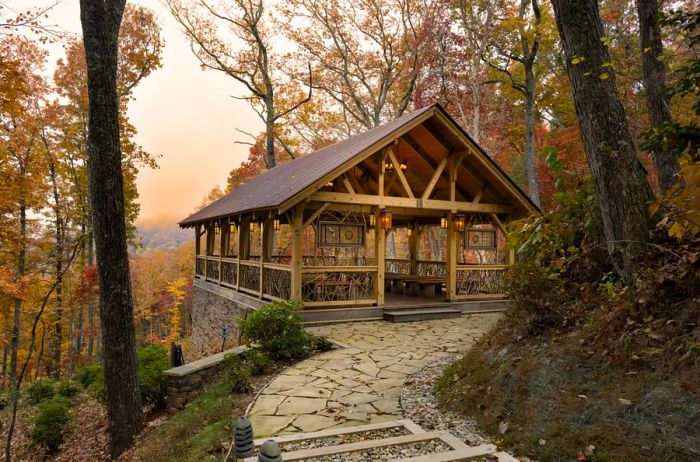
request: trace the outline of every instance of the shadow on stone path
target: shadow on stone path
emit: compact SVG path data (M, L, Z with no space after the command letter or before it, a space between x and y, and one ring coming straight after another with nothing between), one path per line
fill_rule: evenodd
M403 418L400 407L401 389L406 378L422 366L445 356L469 349L481 335L493 327L501 315L496 313L466 315L456 319L401 323L372 322L340 324L309 329L314 335L322 335L344 344L346 348L334 350L303 361L285 370L264 389L251 408L250 417L257 437L296 432L311 432L336 427L352 426Z

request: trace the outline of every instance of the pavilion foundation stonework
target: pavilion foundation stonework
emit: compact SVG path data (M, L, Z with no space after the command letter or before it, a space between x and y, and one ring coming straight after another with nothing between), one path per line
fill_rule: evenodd
M223 344L225 349L233 348L239 344L239 335L238 320L246 316L250 309L235 301L231 300L195 285L192 294L192 343L190 352L186 360L189 361L221 352ZM224 345L223 330L226 326L227 335Z

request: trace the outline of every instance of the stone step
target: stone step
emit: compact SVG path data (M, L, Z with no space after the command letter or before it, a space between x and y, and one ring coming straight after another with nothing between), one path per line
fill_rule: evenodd
M445 319L449 319L461 317L462 313L460 310L451 308L438 308L434 309L405 310L391 311L384 311L384 320L391 322L411 322L427 320Z
M497 449L494 445L488 444L472 447L445 431L433 431L427 432L410 420L398 420L386 422L332 429L310 433L291 434L275 437L256 440L254 445L258 448L268 439L274 440L280 445L284 462L345 461L368 460L378 460L390 462L452 462L478 460L485 457L500 462L519 462L515 458ZM255 462L258 458L252 457L245 462Z

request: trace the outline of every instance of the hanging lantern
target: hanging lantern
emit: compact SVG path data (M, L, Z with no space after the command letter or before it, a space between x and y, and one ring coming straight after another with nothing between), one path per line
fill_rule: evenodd
M229 228L230 234L234 235L235 233L236 235L236 223L232 221L231 223L230 221Z
M249 227L250 225L250 230L252 233L255 229L255 221L251 220Z
M448 221L446 217L442 217L440 223L441 230L442 229L447 229L448 223Z
M369 217L369 224L370 228L374 228L376 225L376 217L373 211L371 211Z
M413 236L413 227L411 224L407 229L406 233L409 238Z
M280 230L280 221L279 217L275 217L273 221L273 230L278 231Z
M392 226L392 214L389 210L385 209L380 210L379 223L381 229L390 229Z
M407 164L405 160L402 160L400 163L400 170L402 171L406 171L407 169Z
M219 223L215 223L214 226L214 233L215 235L219 235L221 230L220 228L220 224Z
M332 181L330 181L325 184L326 187L331 187L331 189L334 185L334 182Z
M453 230L456 232L462 232L465 230L466 224L466 215L464 214L458 213L453 216Z

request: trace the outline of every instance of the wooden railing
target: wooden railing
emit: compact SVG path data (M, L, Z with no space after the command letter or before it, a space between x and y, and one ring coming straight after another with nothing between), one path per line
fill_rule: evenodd
M368 305L376 302L376 292L375 288L378 269L377 266L310 266L302 268L302 298L305 306L360 305Z
M221 258L221 284L229 287L236 288L238 283L238 260L234 258Z
M411 270L411 259L385 259L385 273L392 274L410 274Z
M276 300L290 299L291 295L291 266L256 260L240 260L234 257L225 257L196 255L195 276L226 287L267 299Z
M195 275L204 278L206 274L206 257L197 255L199 256L196 256Z
M446 262L442 261L437 261L417 260L417 268L416 275L421 276L434 277L445 278L447 275L447 267Z
M280 300L288 300L291 296L291 269L289 266L267 263L263 263L262 269L263 291L263 295L269 298Z
M508 265L457 265L456 290L457 298L498 298L505 297L505 276Z

